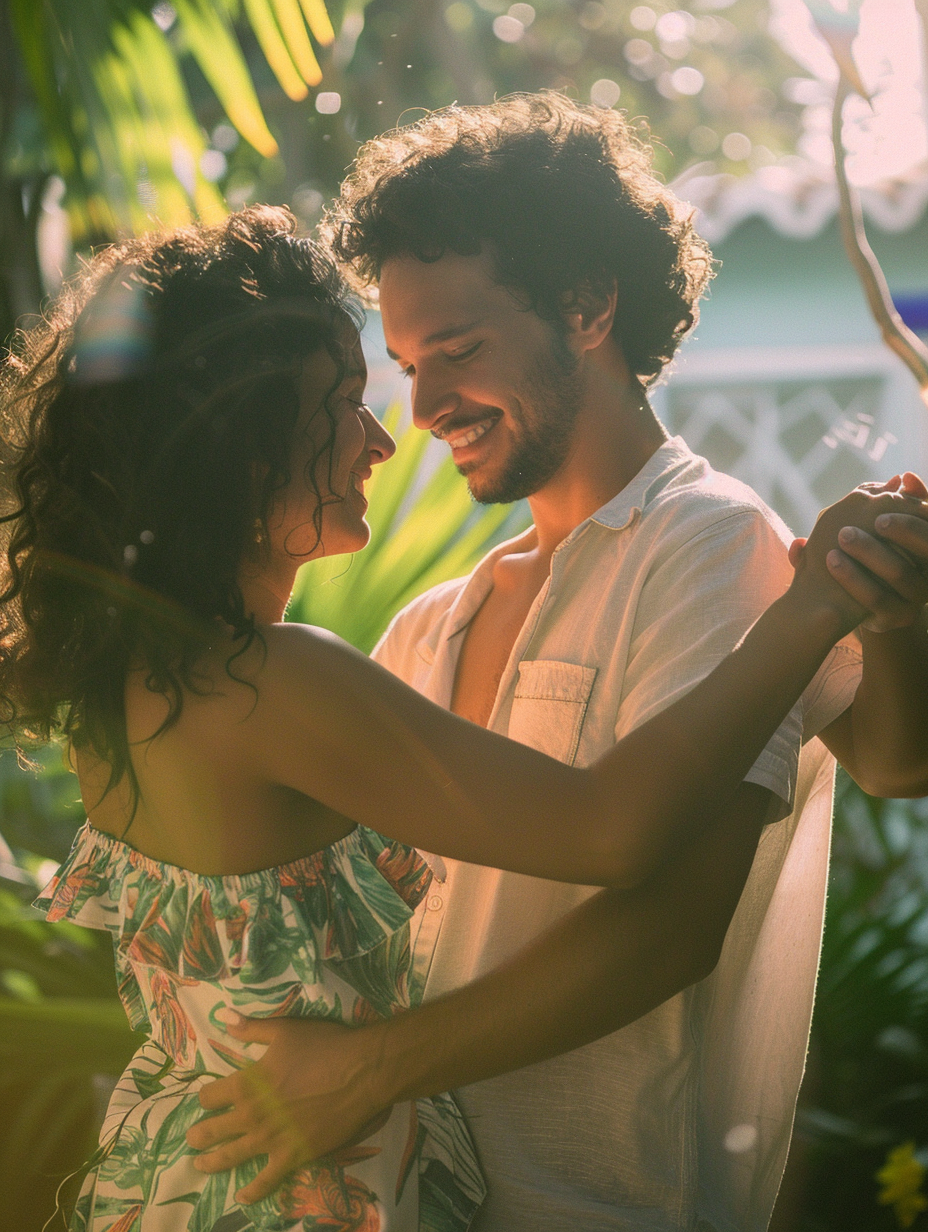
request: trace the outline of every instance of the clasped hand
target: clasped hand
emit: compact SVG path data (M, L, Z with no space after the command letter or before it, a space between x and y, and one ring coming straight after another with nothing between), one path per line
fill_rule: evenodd
M908 472L883 484L865 483L820 514L810 539L796 539L790 547L790 561L799 576L805 570L825 571L838 585L832 588L833 599L845 615L848 628L858 624L871 631L883 632L910 627L918 621L928 600L928 490L918 476Z

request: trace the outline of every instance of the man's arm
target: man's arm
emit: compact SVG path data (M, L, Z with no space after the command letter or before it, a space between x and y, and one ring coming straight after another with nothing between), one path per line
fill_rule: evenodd
M269 1193L296 1165L329 1152L359 1134L377 1114L397 1101L436 1094L555 1056L599 1038L639 1018L713 970L750 867L770 801L767 790L745 783L725 810L696 843L644 885L630 891L603 891L584 903L509 962L466 987L388 1021L357 1029L297 1019L251 1020L229 1032L237 1038L271 1045L258 1064L211 1085L200 1097L205 1108L226 1110L189 1130L189 1144L206 1152L196 1166L207 1172L226 1170L257 1154L268 1153L269 1164L238 1198L250 1203Z

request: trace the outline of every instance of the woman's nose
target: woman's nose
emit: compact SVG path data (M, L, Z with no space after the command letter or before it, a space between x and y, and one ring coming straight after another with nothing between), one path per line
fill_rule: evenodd
M391 458L396 450L396 442L392 436L369 408L365 407L366 446L369 452L371 465L379 464Z

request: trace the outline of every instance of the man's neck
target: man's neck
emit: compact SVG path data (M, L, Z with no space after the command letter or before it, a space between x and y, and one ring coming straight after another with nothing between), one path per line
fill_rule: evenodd
M573 530L624 489L668 438L667 432L654 415L640 387L634 382L617 394L613 387L597 400L588 401L574 437L575 443L570 455L556 476L529 500L537 535L537 550L540 557L549 559L554 550Z

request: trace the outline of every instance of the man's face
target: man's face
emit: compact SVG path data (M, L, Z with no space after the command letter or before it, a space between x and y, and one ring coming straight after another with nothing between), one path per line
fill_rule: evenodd
M554 326L520 304L509 290L496 284L490 254L471 257L449 254L430 264L409 256L386 261L380 278L380 303L387 348L411 380L414 423L449 444L456 467L466 478L473 498L483 503L508 502L537 493L553 478L568 457L581 397L574 376L576 363L568 344Z

